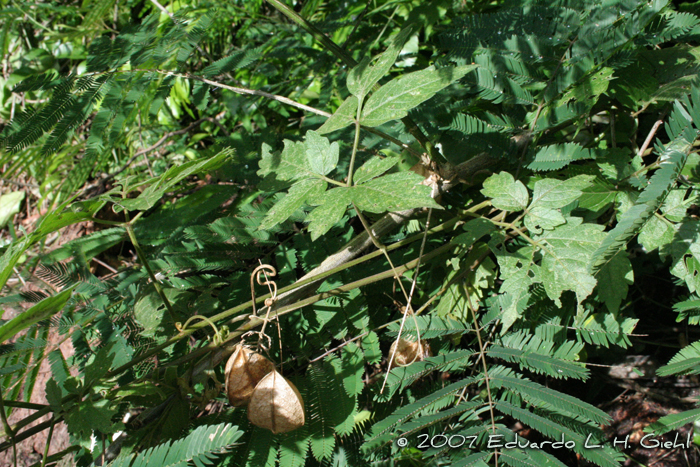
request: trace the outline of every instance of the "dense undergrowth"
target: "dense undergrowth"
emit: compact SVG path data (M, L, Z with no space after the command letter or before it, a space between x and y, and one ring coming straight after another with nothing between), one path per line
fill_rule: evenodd
M700 342L694 339L700 319L700 227L697 205L700 115L700 6L659 1L307 1L288 6L279 1L93 2L11 2L0 9L4 80L0 97L3 231L0 275L5 313L0 330L3 450L14 454L20 442L65 421L72 446L49 457L49 462L130 465L364 465L394 462L400 465L620 465L626 458L604 434L612 417L601 408L601 395L580 390L581 382L595 380L588 363L610 365L626 355L651 354L666 345L659 377L700 373ZM266 354L305 400L306 425L278 435L250 424L243 409L229 406L223 390L225 359L240 340ZM662 417L645 430L657 437L696 420L699 408ZM638 331L674 320L681 324L669 343ZM515 438L564 442L564 448L503 447ZM393 341L421 342L420 352L406 356L390 350ZM36 386L39 366L47 360L52 374L45 388ZM36 414L16 421L11 414L22 407ZM255 286L251 274L260 264L268 267ZM36 391L46 394L47 404L28 403ZM78 224L87 234L71 238L68 228ZM71 341L72 352L61 351L62 341ZM665 287L639 287L663 279Z

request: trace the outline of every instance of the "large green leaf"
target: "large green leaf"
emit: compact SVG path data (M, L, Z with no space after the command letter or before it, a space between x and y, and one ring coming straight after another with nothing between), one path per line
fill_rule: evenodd
M566 180L562 180L551 178L545 178L535 183L532 197L532 201L528 208L529 209L535 208L556 209L563 207L580 197L583 189L589 186L595 177L587 175L580 175L582 176L573 177Z
M327 138L321 136L317 133L309 130L306 134L306 139L305 143L306 149L305 151L311 168L315 173L322 175L326 175L336 168L339 156L339 146L337 142L331 144Z
M355 184L361 184L384 173L398 163L399 158L395 157L387 157L385 158L373 157L363 164L353 175L353 180Z
M550 230L556 226L564 224L565 220L559 209L569 204L582 196L582 189L588 187L595 177L586 175L582 175L564 180L552 178L547 178L537 181L534 186L532 200L526 211L526 215L524 219L525 226L533 233L540 233L543 229Z
M596 280L589 270L592 255L605 237L604 226L590 223L581 224L580 219L569 218L566 225L560 226L551 231L546 231L541 237L536 237L536 241L543 246L542 251L543 257L538 277L543 284L550 299L554 300L557 305L561 306L560 298L562 291L569 290L575 292L579 303L591 294L596 284Z
M388 211L397 211L421 207L442 208L432 199L430 187L419 183L424 180L420 175L407 171L388 175L371 180L363 184L352 187L352 200L360 210L375 213L380 213Z
M430 98L453 82L459 79L475 68L475 64L458 67L448 67L437 69L433 66L394 79L372 94L362 109L361 123L366 126L375 127L392 120L400 119L407 115L408 111Z
M598 282L598 296L606 305L609 311L616 314L619 310L622 300L626 298L628 291L628 286L634 282L634 276L631 263L625 250L619 252L600 268L595 276Z
M481 192L486 196L492 198L492 205L499 209L516 212L526 208L529 198L527 189L521 181L516 181L510 173L506 172L493 175L484 181Z
M326 190L327 183L317 179L307 179L299 182L292 186L287 194L281 201L277 202L273 208L269 210L264 220L261 224L258 229L263 230L269 229L284 221L309 200L319 196Z
M412 27L408 26L396 35L385 52L371 59L368 57L364 59L348 73L347 82L347 86L350 93L362 100L379 80L386 75L396 60L404 44L412 31Z
M312 241L323 235L339 221L343 216L351 200L350 196L351 192L348 188L338 187L325 192L319 199L320 205L313 210L306 219L309 223L308 230L311 234Z
M338 108L334 114L317 130L317 134L326 134L343 128L349 125L355 121L357 112L358 100L356 96L349 96Z
M265 143L262 144L262 158L259 163L260 170L257 172L262 178L273 173L276 179L286 181L304 178L315 175L311 167L306 153L306 149L304 143L284 140L284 147L281 153L271 151L271 147Z

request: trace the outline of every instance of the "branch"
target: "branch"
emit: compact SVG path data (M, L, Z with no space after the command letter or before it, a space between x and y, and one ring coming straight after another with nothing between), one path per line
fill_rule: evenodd
M372 240L367 231L363 231L354 238L340 250L323 261L321 265L314 269L296 282L305 284L278 295L277 300L273 306L271 318L283 311L288 312L306 305L303 300L314 292L321 284L325 278L324 274L354 259L373 244ZM460 180L470 180L473 175L495 164L498 160L485 153L474 157L468 161L449 170L452 175L451 180L445 180L439 188L435 184L432 196L436 197L443 191L447 191L455 185ZM384 216L371 227L372 233L377 239L382 237L423 210L423 208L415 208L398 212L388 213ZM237 339L231 339L223 346L214 351L211 357L200 363L193 369L193 377L220 363L230 354ZM259 323L251 321L240 327L231 335L236 336L262 323L261 319ZM314 280L314 277L322 275L323 278ZM432 176L424 182L430 182Z
M311 23L302 17L293 10L278 0L267 0L267 2L284 15L307 31L328 50L343 61L350 68L355 67L358 63L350 55ZM410 117L407 116L401 119L410 134L414 137L430 156L433 161L446 162L445 158L438 150ZM381 86L377 83L373 89L376 90Z
M207 117L199 119L182 129L169 132L165 134L155 143L149 147L138 150L120 169L103 179L102 183L117 176L124 171L140 156L148 153L156 149L166 142L170 137L184 134L205 121L208 121L219 124L217 120L224 116L224 111L215 117Z

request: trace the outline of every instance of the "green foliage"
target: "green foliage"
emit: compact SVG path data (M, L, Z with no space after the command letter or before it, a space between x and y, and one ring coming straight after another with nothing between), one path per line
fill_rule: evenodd
M205 0L157 4L107 1L87 2L82 13L47 2L5 10L0 42L6 62L0 103L3 179L18 184L0 198L0 225L9 225L0 243L0 280L5 308L27 310L0 322L0 386L7 409L29 401L41 360L48 359L53 377L44 389L49 405L42 410L66 421L79 466L122 451L111 465L366 465L392 459L404 465L565 465L549 451L489 447L490 435L513 441L516 421L551 441L574 440L573 453L598 466L617 466L625 458L605 441L600 427L612 421L594 397L572 388L569 381L595 381L586 365L593 356L609 364L618 351L646 345L633 334L648 308L642 279L675 276L673 320L700 323L700 224L697 220L698 157L696 143L700 128L700 54L695 44L700 18L665 1L374 2L369 8L355 2L304 1L299 14L279 1L215 3ZM306 425L278 436L248 423L244 408L229 408L222 390L224 349L242 340L253 348L264 321L258 347L298 389L305 402ZM700 373L700 343L681 348L658 375ZM388 369L392 342L420 340L424 353ZM696 409L662 418L649 429L665 432L699 417ZM418 446L422 435L474 438L464 447ZM49 331L73 343L73 356L48 343ZM64 241L68 228L79 223L91 233ZM250 273L262 263L276 268L264 270L256 282ZM604 448L584 449L587 436ZM202 418L201 407L224 407ZM21 215L39 212L35 226Z
M210 426L200 426L187 436L171 443L167 442L157 446L135 456L131 455L116 459L111 465L115 467L130 466L130 467L151 465L170 466L187 466L190 462L196 465L211 465L222 454L227 452L241 436L242 432L236 427L226 423Z

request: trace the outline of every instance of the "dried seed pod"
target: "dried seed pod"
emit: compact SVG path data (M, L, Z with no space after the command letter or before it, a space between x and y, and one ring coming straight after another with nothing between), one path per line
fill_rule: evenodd
M234 406L239 406L247 404L256 386L259 382L266 375L274 370L274 365L266 358L259 354L248 349L239 344L227 362L225 369L225 386L230 403Z
M417 361L421 361L428 357L433 356L428 342L426 340L416 341L409 341L402 338L393 342L389 352L389 358L395 353L391 368L405 366Z
M248 410L248 419L256 426L270 430L275 434L288 432L305 425L304 402L297 388L277 371L273 371L263 378L256 387L250 399Z

